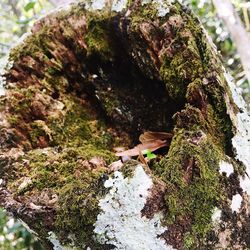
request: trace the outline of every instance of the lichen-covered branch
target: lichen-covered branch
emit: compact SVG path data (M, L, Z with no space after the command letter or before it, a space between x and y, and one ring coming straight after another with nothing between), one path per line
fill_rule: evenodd
M73 247L80 249L244 249L250 248L249 211L249 188L250 164L247 155L250 150L249 120L243 103L220 61L220 57L198 20L191 11L176 1L138 1L131 1L123 10L116 2L113 8L83 2L58 10L38 21L24 41L10 51L8 66L3 74L5 93L0 100L0 204L29 227L43 242L48 249ZM164 148L156 150L154 159L146 162L142 155L137 159L118 159L113 148L132 148L139 143L139 135L146 131L167 132L173 135Z

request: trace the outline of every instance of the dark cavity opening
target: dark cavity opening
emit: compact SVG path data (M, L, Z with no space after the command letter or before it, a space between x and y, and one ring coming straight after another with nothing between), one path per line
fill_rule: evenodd
M105 59L97 52L87 56L80 56L76 55L82 66L82 71L74 75L66 74L70 79L71 85L67 92L74 92L79 96L83 96L88 99L97 112L99 118L104 120L107 125L112 127L118 131L127 133L134 143L138 143L138 138L141 133L145 131L157 131L168 132L172 130L174 125L172 117L175 113L183 108L185 103L185 99L176 101L169 97L164 82L157 79L149 79L131 59L121 41L121 39L112 32L109 36L113 39L110 43L115 53L115 59L109 60ZM78 51L76 54L82 53Z
M75 91L79 97L81 92L87 94L87 97L95 108L100 118L105 120L108 125L120 131L128 133L133 142L137 144L139 135L144 131L163 131L168 132L173 129L173 123L172 116L184 106L184 102L177 102L169 97L165 85L162 81L150 79L144 76L142 72L137 67L127 60L118 60L112 63L103 63L98 56L94 56L89 59L87 64L89 72L82 72L80 79L76 80L80 83Z

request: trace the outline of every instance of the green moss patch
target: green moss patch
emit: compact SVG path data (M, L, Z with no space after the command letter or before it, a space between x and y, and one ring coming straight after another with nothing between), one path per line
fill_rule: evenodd
M157 166L158 171L162 172L161 177L167 185L165 199L168 210L166 214L166 221L168 225L172 225L182 223L189 229L189 235L185 235L185 242L186 246L191 245L191 249L197 246L197 242L201 242L211 228L211 218L214 208L219 200L223 197L220 186L218 171L219 162L222 156L222 150L214 144L210 137L201 132L197 132L180 129L176 132L167 155Z
M114 52L115 46L111 39L112 35L110 34L113 32L110 24L110 20L111 16L110 17L102 13L102 15L97 13L96 15L92 14L89 14L87 18L87 31L85 35L85 40L87 44L87 56L92 56L97 55L101 58L106 61L112 61L114 56Z
M99 210L98 204L102 194L101 191L103 187L103 183L99 172L97 173L87 171L77 180L72 180L71 183L64 186L60 193L60 198L58 203L59 207L57 215L56 224L57 231L59 236L62 240L62 242L70 242L67 235L71 235L73 239L74 238L78 239L76 245L83 249L86 245L90 247L94 244L96 247L97 243L93 243L92 231L93 233L94 228L93 224L95 223Z

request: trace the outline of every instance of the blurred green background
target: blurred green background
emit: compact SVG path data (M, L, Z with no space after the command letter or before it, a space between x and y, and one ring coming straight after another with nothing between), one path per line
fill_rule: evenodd
M34 0L30 1L26 0L1 0L0 5L0 59L7 55L10 48L15 45L23 34L28 31L36 19L44 15L54 8L55 8L59 1ZM226 28L216 14L216 11L211 0L183 0L184 3L189 5L199 17L221 54L225 66L233 76L238 87L242 89L243 96L248 104L250 103L250 87L243 70L235 45L231 39L229 34ZM4 210L0 209L0 250L12 250L33 249L37 250L42 249L38 240L33 237L22 225L19 221L15 220L7 215ZM250 6L250 1L238 0L233 0L234 7L237 12L248 30L246 14L250 16ZM245 11L245 15L243 15L243 11Z

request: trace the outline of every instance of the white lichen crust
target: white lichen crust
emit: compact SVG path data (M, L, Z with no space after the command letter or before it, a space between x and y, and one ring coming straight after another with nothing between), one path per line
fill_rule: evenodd
M61 245L61 244L56 235L54 232L50 231L48 234L47 240L48 239L53 245L53 249L56 250L77 250L77 248L75 247L65 246Z
M216 207L215 206L212 216L212 222L215 224L220 222L221 220L221 216L222 210Z
M236 154L236 158L244 164L246 168L246 175L240 178L240 184L244 192L245 192L250 196L250 159L249 155L250 149L250 118L247 111L245 103L239 91L233 82L232 78L229 74L225 73L226 78L232 94L233 99L235 103L239 108L240 112L236 115L232 111L231 106L228 102L228 113L236 129L235 135L232 139L232 144L234 148Z
M226 173L227 178L228 177L233 173L234 173L234 170L233 165L227 162L222 160L220 163L219 167L221 168L219 170L220 174L225 173Z
M232 199L231 208L233 213L235 210L235 212L239 212L242 202L243 199L241 195L239 194L237 194L233 196Z
M147 219L146 217L142 217L141 212L146 203L146 200L150 192L150 189L153 185L151 178L147 175L141 165L137 165L134 172L134 176L130 178L124 178L121 172L117 171L114 174L114 178L109 178L105 183L105 187L110 189L108 193L104 198L100 200L99 205L102 211L97 218L94 231L97 239L101 244L113 244L117 249L130 250L167 250L174 249L170 246L166 245L164 241L159 236L168 229L161 226L160 217L162 217L158 214L152 219Z

